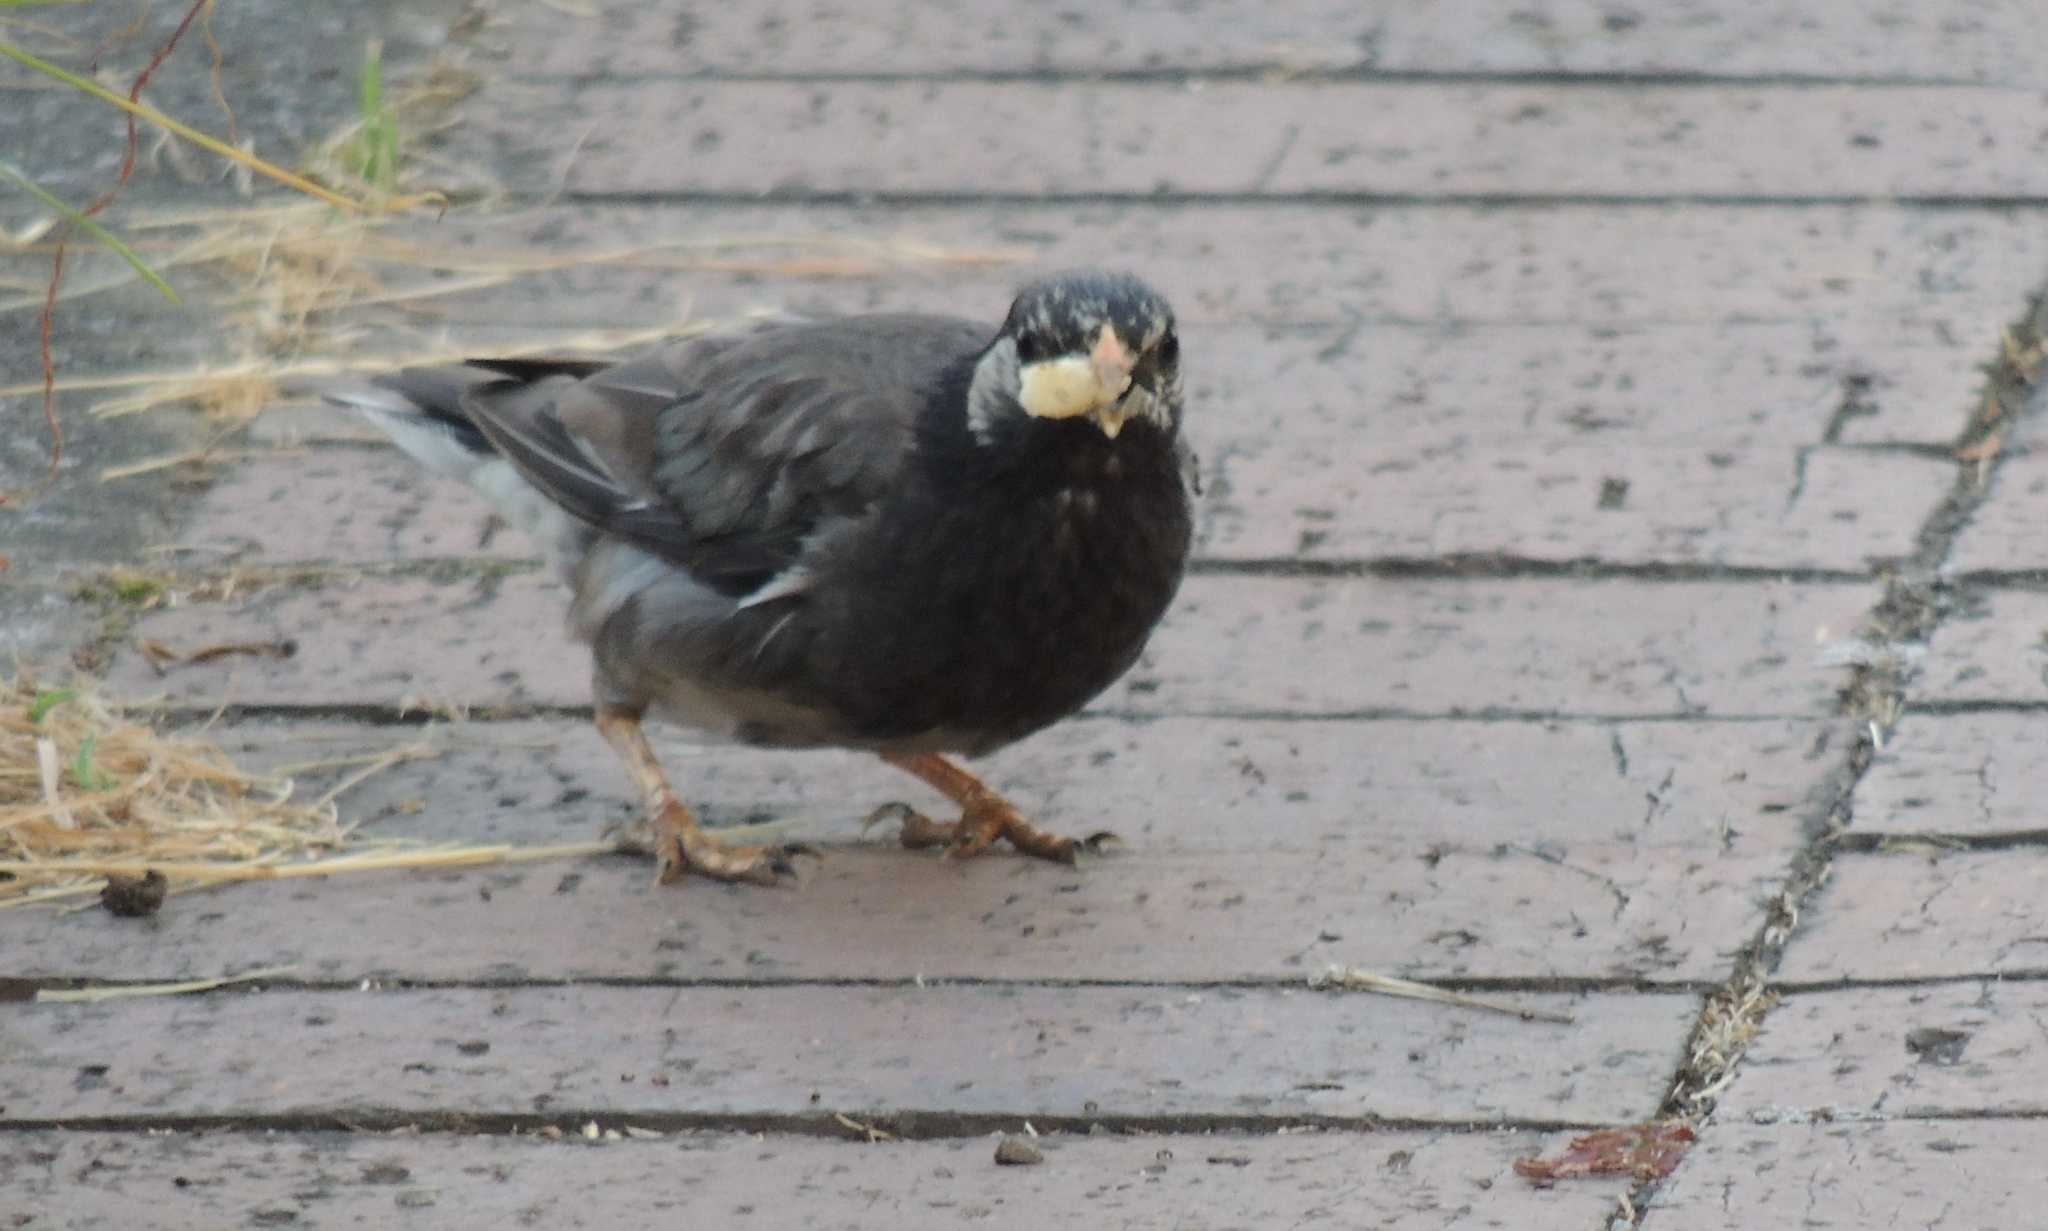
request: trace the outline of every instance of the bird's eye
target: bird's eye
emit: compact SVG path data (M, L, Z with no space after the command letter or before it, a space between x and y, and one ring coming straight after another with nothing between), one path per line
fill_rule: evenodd
M1031 364L1043 357L1044 349L1042 342L1036 334L1027 332L1019 335L1016 341L1016 350L1019 361L1025 364Z
M1161 366L1170 368L1176 365L1178 360L1179 348L1176 332L1169 331L1158 345L1158 356Z

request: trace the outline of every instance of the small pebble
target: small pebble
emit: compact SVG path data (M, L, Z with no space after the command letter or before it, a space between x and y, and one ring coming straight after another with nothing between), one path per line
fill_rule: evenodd
M1043 1152L1027 1138L1016 1136L1005 1136L997 1145L994 1156L996 1164L1010 1166L1040 1165L1044 1160Z
M101 904L108 912L121 917L144 917L156 914L164 902L167 890L167 879L161 872L151 869L140 877L113 875L108 877L101 894Z

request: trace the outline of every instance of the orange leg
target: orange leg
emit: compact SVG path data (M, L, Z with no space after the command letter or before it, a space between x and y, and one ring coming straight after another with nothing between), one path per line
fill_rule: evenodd
M869 816L867 826L889 819L901 820L900 842L913 850L943 845L954 858L978 856L1000 837L1024 854L1072 865L1081 850L1096 851L1116 841L1115 834L1100 832L1080 840L1048 832L1027 822L1013 805L966 770L937 753L904 754L885 752L879 754L886 762L923 780L962 808L961 819L950 823L935 822L903 804L886 805Z
M600 705L596 714L596 728L624 762L629 777L643 798L654 832L653 847L659 864L658 883L673 883L690 871L721 880L773 885L781 875L793 875L792 855L816 853L800 845L758 847L729 845L704 832L691 812L676 798L644 734L637 712Z

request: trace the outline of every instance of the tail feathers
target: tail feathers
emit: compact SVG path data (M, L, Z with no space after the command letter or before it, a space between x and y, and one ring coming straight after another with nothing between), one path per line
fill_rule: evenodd
M366 386L326 390L323 395L328 402L351 409L387 435L399 448L432 471L470 482L478 468L493 460L496 455L477 428L431 415L402 394L382 387Z
M441 391L409 371L405 390L379 383L330 387L321 392L327 402L353 410L386 434L403 451L430 470L462 481L480 493L507 522L555 552L568 549L576 539L575 520L523 477L456 408L465 389L477 382L473 373L466 382L449 376L447 400L432 396Z
M414 447L411 438L418 433L402 434L399 429L407 420L420 430L431 428L472 454L487 455L494 451L488 440L460 409L465 394L479 382L478 374L468 369L415 369L369 383L329 387L321 391L326 402L356 410L431 468L448 471L436 456L421 455Z

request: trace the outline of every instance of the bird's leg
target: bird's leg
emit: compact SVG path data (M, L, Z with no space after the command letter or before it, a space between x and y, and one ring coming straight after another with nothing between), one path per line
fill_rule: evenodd
M741 846L725 844L704 831L692 814L675 796L641 726L639 711L600 703L594 720L600 733L623 761L629 777L643 798L654 833L653 848L659 864L658 883L672 883L692 871L717 879L773 885L781 875L792 875L791 855L813 853L803 846Z
M1081 850L1095 851L1115 841L1115 835L1102 831L1082 840L1051 833L1027 822L1012 804L965 769L936 753L907 754L887 752L879 754L886 762L923 780L962 808L961 819L950 823L935 822L905 805L895 804L879 809L867 819L870 825L892 817L901 820L900 842L913 849L945 845L952 856L962 858L978 855L1000 837L1025 855L1072 864Z

